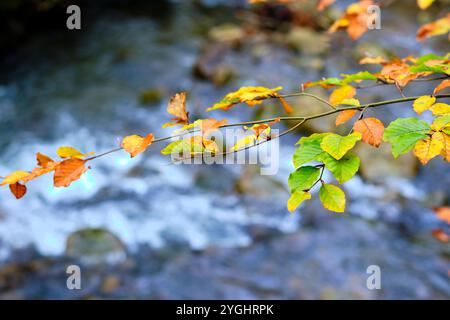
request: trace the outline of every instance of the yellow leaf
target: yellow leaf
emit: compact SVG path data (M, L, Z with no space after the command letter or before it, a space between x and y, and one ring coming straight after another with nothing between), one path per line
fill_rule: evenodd
M216 109L220 109L227 110L234 106L235 104L240 103L247 103L250 107L262 103L264 99L273 97L277 97L280 95L276 92L282 89L282 87L279 87L271 89L263 87L242 87L237 91L233 92L226 95L222 100L206 110L207 111L211 111Z
M430 108L433 115L446 115L450 114L450 106L449 104L441 103L436 103Z
M424 10L428 8L435 0L417 0L417 3L420 9Z
M431 96L422 96L420 97L414 101L413 106L414 111L419 115L426 110L427 110L435 103L436 99L435 97Z
M247 146L252 145L255 143L256 137L253 135L249 135L251 136L247 136L237 141L235 145L232 147L230 151L237 151Z
M145 137L144 137L137 135L131 135L124 138L121 145L122 145L123 149L130 154L132 158L145 151L148 147L153 142L154 138L153 134L149 134Z
M356 94L356 89L353 87L349 85L344 85L334 90L330 96L329 100L330 104L334 105L335 106L340 104L344 100L353 98Z
M448 162L450 162L450 135L443 133L441 133L443 138L443 147L441 151L441 156Z
M386 62L387 62L386 59L380 56L376 56L378 57L367 57L363 58L358 62L361 64L382 64Z
M29 177L30 173L25 171L16 171L5 177L0 186L3 186L9 184L14 184L25 179L28 175Z
M435 132L432 136L418 142L415 146L414 150L414 154L420 161L423 165L427 164L429 160L440 154L444 146L444 138L442 132Z
M311 193L309 192L304 191L300 190L296 190L290 197L288 200L287 205L288 211L291 212L295 211L298 206L303 202L307 200L311 199Z
M60 147L57 151L58 156L59 156L64 159L67 158L76 158L81 159L89 155L91 155L94 153L92 152L91 152L84 154L78 150L72 147L64 146L62 147Z

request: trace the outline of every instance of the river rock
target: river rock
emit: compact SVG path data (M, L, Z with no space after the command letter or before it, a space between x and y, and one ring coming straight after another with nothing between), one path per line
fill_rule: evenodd
M366 179L372 181L383 181L388 176L413 178L417 174L418 166L418 162L411 152L401 155L398 159L394 159L391 150L390 144L386 143L382 143L379 148L375 148L365 143L359 143L355 149L356 154L361 158L360 174Z
M76 231L69 236L66 243L66 254L70 257L78 259L88 264L109 263L113 264L117 263L124 262L127 256L125 246L119 238L108 230L99 228L89 228Z
M196 78L210 81L217 86L222 86L228 83L233 77L235 73L232 66L226 62L226 56L230 49L229 45L221 43L213 43L206 46L198 58L193 67L193 73Z
M329 36L315 31L309 28L301 27L294 27L286 34L285 41L287 45L296 50L309 55L317 55L322 54L328 52L330 47Z
M236 182L235 187L236 191L242 194L265 198L266 197L286 196L287 190L282 183L271 176L263 175L260 174L260 167L256 165L248 165L244 167L243 172L240 176Z

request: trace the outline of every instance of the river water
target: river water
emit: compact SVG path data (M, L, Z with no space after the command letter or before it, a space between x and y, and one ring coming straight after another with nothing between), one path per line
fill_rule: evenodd
M280 169L275 176L259 176L257 167L236 165L194 166L174 165L159 154L159 146L132 160L123 152L99 159L82 179L66 189L52 189L50 176L31 182L27 197L18 202L4 189L0 193L0 297L41 298L135 297L142 298L450 298L449 265L450 248L431 237L430 231L440 225L430 208L445 204L449 197L450 173L442 160L434 160L416 173L416 164L405 158L400 158L411 170L389 164L391 158L378 165L374 162L365 177L358 176L345 184L349 205L346 215L331 215L315 199L294 214L286 212L287 182L296 135L280 141ZM393 18L401 8L394 6L382 30L371 31L357 44L340 35L326 41L325 50L313 51L314 42L302 45L294 51L284 44L252 37L235 49L212 43L207 31L224 23L242 23L235 15L233 5L208 0L201 5L180 1L157 6L148 5L111 8L86 14L86 23L81 32L57 31L33 37L3 61L0 88L0 173L34 166L36 152L54 155L57 146L70 145L85 151L100 152L116 146L121 136L153 132L157 136L169 135L171 131L160 127L168 118L165 109L169 95L182 90L189 91L188 107L194 117L205 117L204 109L226 93L244 85L284 86L286 92L295 90L301 82L358 70L357 55L366 48L377 51L384 46L400 55L423 54L433 50L444 53L447 48L436 40L417 46L411 30L416 30L415 13L401 22ZM205 51L218 53L208 62L231 74L231 80L220 86L194 76L193 67ZM80 262L87 271L84 289L76 292L65 289L65 265ZM372 291L366 288L366 267L379 264L383 277L383 289ZM226 113L218 112L215 117L226 117L232 122L251 118L255 112L242 106ZM94 243L98 242L116 254L84 259ZM382 119L412 115L411 108L404 104L384 113ZM397 97L395 90L385 89L362 94L362 99ZM80 247L73 248L68 236L80 237L78 230L92 230ZM311 41L316 36L304 31L302 40ZM430 88L412 89L406 93L413 95ZM393 177L376 175L377 171L390 171Z

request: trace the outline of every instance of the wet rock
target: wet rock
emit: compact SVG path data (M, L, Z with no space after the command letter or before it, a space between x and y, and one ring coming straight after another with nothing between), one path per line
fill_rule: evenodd
M226 43L235 46L239 45L244 39L246 33L242 27L236 25L230 24L222 24L224 25L217 26L211 29L209 33L209 37L214 41L221 43Z
M165 90L164 90L160 88L152 88L150 89L141 91L139 95L139 100L140 104L145 105L149 105L158 103L162 100L165 95Z
M84 229L76 231L69 236L66 243L66 255L73 258L79 259L87 264L111 263L113 264L125 261L127 255L125 247L121 240L116 236L107 230L98 228L94 228L90 229Z
M287 191L284 185L279 181L275 179L271 176L265 176L260 174L260 167L255 165L248 165L242 170L244 170L243 174L239 177L235 184L235 188L238 193L260 197L268 197L285 196Z
M193 73L196 77L201 79L210 81L217 86L222 86L228 83L234 76L234 71L232 66L226 62L226 56L231 48L225 44L216 43L207 46L199 57L194 65L193 69Z
M205 190L215 190L213 191L224 193L224 192L228 193L232 191L235 183L235 179L232 173L223 166L217 165L212 166L204 166L203 169L198 171L195 178L195 182L196 186Z
M295 27L290 30L287 34L285 38L286 44L295 50L304 53L308 55L319 55L328 52L330 47L329 36L322 33L319 33L309 28L299 27Z
M107 276L103 281L103 282L101 286L101 291L106 294L109 294L114 292L119 288L120 284L120 278L119 278L116 276Z
M402 155L396 160L393 158L390 145L386 143L382 143L380 147L376 148L364 143L359 143L355 149L355 153L361 158L360 174L366 179L372 181L384 181L388 176L413 178L416 175L418 170L418 162L411 152Z

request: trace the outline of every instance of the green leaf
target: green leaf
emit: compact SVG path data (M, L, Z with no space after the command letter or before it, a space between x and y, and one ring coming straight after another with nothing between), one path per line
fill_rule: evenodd
M383 140L392 144L392 155L396 158L401 154L408 152L418 141L426 138L431 129L429 124L427 122L420 120L416 118L400 118L390 123L388 127L385 130L383 136Z
M309 192L305 192L301 190L298 190L294 192L288 200L287 205L289 211L291 212L295 211L295 210L303 201L311 199L311 195Z
M302 145L306 142L313 142L317 141L320 143L324 137L330 134L331 133L315 133L309 136L300 138L297 142L296 145Z
M420 65L410 66L409 71L413 73L428 72L439 73L446 74L450 74L450 64L437 64L430 66L429 66L425 64L418 64Z
M415 118L400 118L388 124L390 125L385 129L383 136L383 140L387 142L392 142L406 134L415 133L422 134L426 135L430 130L430 125L426 122L422 120Z
M340 76L342 76L345 78L341 81L345 84L349 84L348 83L357 81L368 80L374 81L377 80L377 77L367 71L362 71L355 74L351 74L347 75L348 74L343 74Z
M307 137L303 137L295 144L300 145L294 153L293 158L293 162L295 167L297 168L303 164L313 161L318 159L323 152L322 148L320 146L322 139L331 133L315 133Z
M302 165L304 164L318 159L323 152L324 154L324 152L321 147L319 141L313 141L309 142L304 143L296 149L293 155L293 159L294 167L297 168Z
M392 144L392 153L394 157L395 158L396 158L400 155L405 153L412 149L417 142L427 137L428 136L423 134L417 133L410 133L408 134L402 135L401 138L396 139Z
M346 202L345 193L338 187L334 185L328 184L323 184L319 191L319 197L324 207L328 210L341 213L345 211Z
M320 145L322 149L328 153L332 156L337 160L341 159L346 153L354 147L357 141L361 140L361 134L356 132L355 132L347 136L341 136L337 134L330 134L324 137Z
M173 154L171 153L175 152L179 153L176 151L180 150L185 141L182 140L177 140L173 142L172 142L163 149L161 151L162 154L166 155Z
M298 169L290 174L288 181L289 187L292 193L297 190L307 190L311 188L313 184L317 181L320 175L320 169L313 166L303 166Z
M341 105L360 106L360 101L358 99L352 98L350 99L345 99L340 102Z
M445 60L448 58L445 56L439 56L435 54L431 53L430 54L426 54L418 58L415 63L417 65L419 65L431 60Z
M324 153L322 156L322 160L329 171L331 171L339 183L343 183L347 181L353 177L359 169L360 163L360 159L355 155L351 153L348 153L343 157L339 160L337 160L328 154Z
M342 80L336 77L332 77L309 83L309 87L320 85L324 85L339 86L343 85L343 84Z

